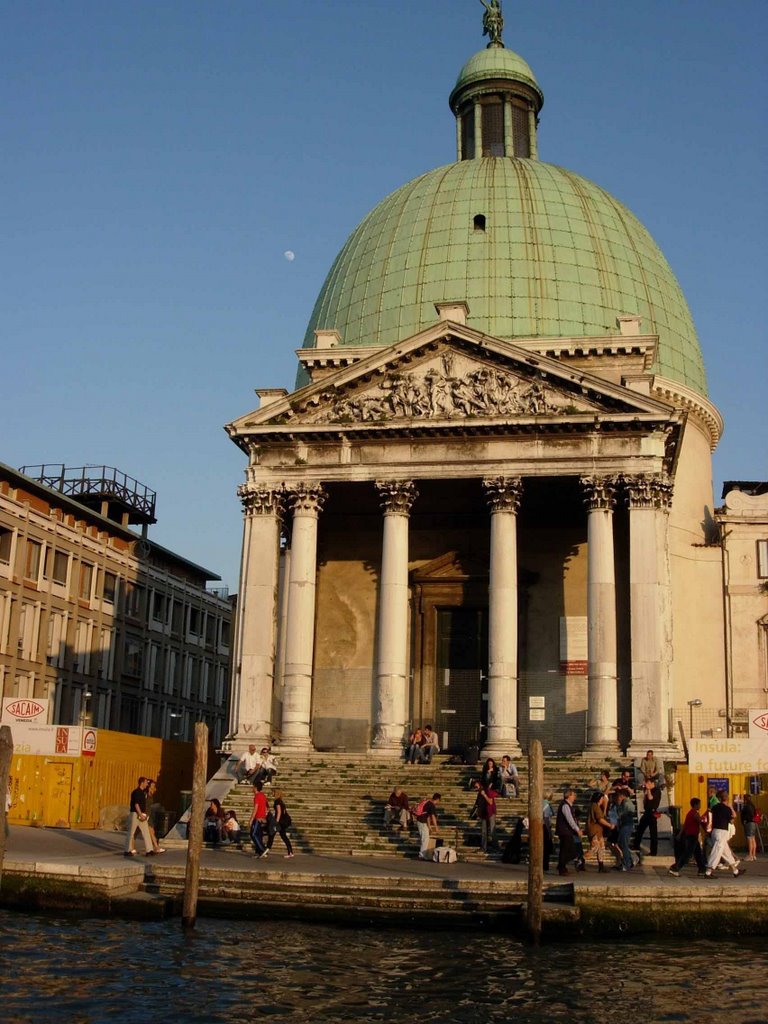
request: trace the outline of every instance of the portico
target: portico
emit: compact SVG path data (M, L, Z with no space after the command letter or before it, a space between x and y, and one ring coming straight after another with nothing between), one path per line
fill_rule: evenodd
M671 631L663 568L668 562L666 523L672 486L669 472L684 423L678 410L645 394L568 369L549 357L479 335L464 325L439 320L434 328L401 345L359 359L340 349L332 357L339 367L328 373L329 355L307 361L317 381L291 396L271 394L260 409L230 426L230 435L251 453L247 482L240 489L245 515L244 606L239 619L240 671L232 729L237 744L278 733L288 747L368 749L379 756L398 756L412 724L440 718L449 748L471 710L450 707L458 671L447 654L439 668L424 631L435 630L439 609L467 606L487 615L486 664L477 666L474 698L466 680L459 684L476 704L476 737L489 755L516 754L539 727L540 715L529 716L528 698L544 699L544 718L562 713L573 722L560 737L561 746L609 754L630 743L662 749L671 742L666 714L669 666L664 644ZM474 565L454 594L432 603L426 620L416 605L415 575L454 548ZM632 653L619 679L616 552L613 519L618 502L627 527L624 616ZM573 533L576 545L565 559L546 549L540 524L546 519ZM287 616L278 633L280 530L289 538L290 565L285 577ZM583 651L567 632L585 626ZM620 720L620 686L632 712ZM526 578L525 619L520 615L521 579ZM284 649L283 671L275 669L277 647ZM521 551L520 516L526 548Z

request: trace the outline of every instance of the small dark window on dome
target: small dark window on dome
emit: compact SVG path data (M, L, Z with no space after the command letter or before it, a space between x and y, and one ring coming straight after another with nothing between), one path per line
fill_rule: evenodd
M486 219L485 215L479 214L474 216L473 223L475 232L476 231L484 232L486 228Z

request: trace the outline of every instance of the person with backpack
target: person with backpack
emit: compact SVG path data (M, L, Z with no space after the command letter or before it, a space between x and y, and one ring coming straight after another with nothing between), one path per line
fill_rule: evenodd
M434 793L431 799L422 800L415 808L414 813L420 840L419 860L429 860L429 842L432 834L439 835L439 828L437 820L437 807L441 800L441 793Z

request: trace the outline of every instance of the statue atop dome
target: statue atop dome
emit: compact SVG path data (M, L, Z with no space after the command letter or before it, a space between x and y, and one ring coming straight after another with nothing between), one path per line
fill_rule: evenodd
M487 35L489 39L488 47L503 47L504 45L501 38L503 29L504 21L501 6L501 0L480 0L486 10L483 16L483 35Z

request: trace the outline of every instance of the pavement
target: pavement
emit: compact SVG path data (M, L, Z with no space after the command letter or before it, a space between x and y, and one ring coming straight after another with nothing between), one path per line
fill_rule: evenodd
M257 860L249 849L238 850L202 848L201 869L226 867L228 871L252 871L304 875L380 878L405 877L451 878L461 880L524 882L527 878L527 864L507 865L497 861L472 861L447 865L401 857L324 856L298 853L291 859L284 859L282 848L276 845L269 857ZM130 862L123 855L125 834L102 831L11 826L6 846L6 861L13 865L51 863L83 867L123 866ZM577 890L585 887L651 889L658 893L659 884L669 885L670 893L684 885L706 890L711 881L697 877L695 865L688 865L678 879L667 874L673 858L663 852L658 858L644 857L641 865L627 873L611 871L598 875L596 864L589 864L585 872L571 872L568 880ZM768 890L768 854L762 853L756 862L740 863L747 873L735 880L729 871L716 871L713 876L718 882ZM146 858L142 853L129 860L136 864L162 863L179 867L186 863L186 844L173 844L161 855ZM544 875L544 886L563 885L555 869Z

